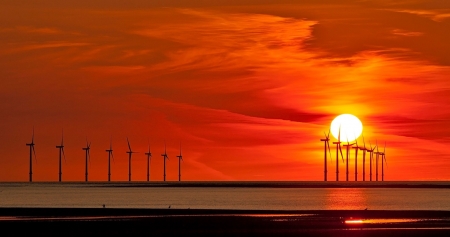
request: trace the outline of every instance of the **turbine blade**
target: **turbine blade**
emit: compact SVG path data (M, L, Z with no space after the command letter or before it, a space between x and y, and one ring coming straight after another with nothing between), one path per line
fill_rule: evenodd
M355 134L355 142L357 147L358 147L357 138Z
M364 136L362 135L364 147L366 150L365 139L364 141Z
M338 136L338 142L340 142L340 135L341 125L339 125Z
M326 144L327 142L327 145L330 157L332 157L331 154L329 143L327 140Z
M128 137L127 136L127 140L129 151L131 152L132 151L131 148Z
M343 162L344 162L342 150L340 145L339 144L339 149L341 156Z
M61 148L64 159L64 160L66 164L66 159L64 151L64 148Z
M35 162L37 163L36 153L35 150L34 146L32 146L33 154L34 154Z

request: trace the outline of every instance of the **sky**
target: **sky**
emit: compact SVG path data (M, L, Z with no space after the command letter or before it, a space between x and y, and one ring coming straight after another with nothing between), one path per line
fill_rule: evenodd
M132 181L146 181L146 151L152 152L150 180L163 180L163 159L161 155L167 146L167 181L178 180L178 156L182 147L182 180L197 181L277 181L319 181L324 179L324 143L320 141L337 115L347 113L357 116L363 124L363 133L366 146L377 144L386 151L385 180L450 180L450 30L450 2L441 0L338 0L286 0L148 1L142 0L116 1L2 0L0 7L0 181L27 181L29 176L29 147L34 129L36 158L33 162L33 181L57 181L59 152L56 147L64 136L65 159L62 164L63 181L83 181L85 172L85 152L81 149L91 142L89 180L104 182L107 178L107 149L112 145L114 160L111 165L113 181L128 181L127 137L133 150L139 152L132 155ZM335 180L336 147L332 145L328 165L328 180ZM350 180L354 180L354 149L349 164ZM339 160L340 180L345 180L345 164ZM358 180L362 179L362 161L358 160Z

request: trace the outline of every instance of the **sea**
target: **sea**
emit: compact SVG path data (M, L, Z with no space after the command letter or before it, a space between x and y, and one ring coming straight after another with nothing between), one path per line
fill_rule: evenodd
M229 185L221 186L219 181L216 185L190 185L186 186L151 184L153 185L138 185L122 183L118 185L104 182L88 183L75 182L71 183L26 183L18 182L16 183L0 183L0 207L57 207L80 208L98 208L102 207L117 208L142 208L163 209L167 208L180 209L221 209L244 210L380 210L437 210L450 211L450 188L437 186L423 188L419 185L408 187L385 186L363 187L349 185L337 187L333 186L309 185L305 186L299 185L292 187L288 186L265 185Z

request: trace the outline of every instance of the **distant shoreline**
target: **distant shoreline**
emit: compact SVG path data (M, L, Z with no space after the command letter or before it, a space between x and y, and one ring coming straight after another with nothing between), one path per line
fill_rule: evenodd
M180 187L207 188L217 187L230 188L450 188L450 181L367 181L326 181L328 182L322 181L184 181L180 182L176 181L169 181L165 182L159 181L135 181L131 182L123 181L115 181L111 182L101 181L84 182L76 181L67 181L63 182L0 182L0 186L13 186L22 185L39 186L72 186L95 187Z

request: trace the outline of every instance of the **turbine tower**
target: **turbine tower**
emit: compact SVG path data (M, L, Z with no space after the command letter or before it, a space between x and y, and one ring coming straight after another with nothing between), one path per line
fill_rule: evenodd
M358 169L357 166L358 168L357 163L358 151L360 148L358 145L357 140L356 138L355 143L356 141L356 146L351 148L355 149L355 181L358 181L357 174L358 176L357 169Z
M165 149L164 154L161 154L162 157L163 155L164 163L164 167L163 180L166 181L166 159L168 159L167 153L166 150L166 143L165 145Z
M35 160L37 164L35 149L34 148L35 143L34 142L34 127L33 129L32 138L30 143L25 144L30 147L30 151L29 164L29 182L32 182L32 159L34 153Z
M65 162L66 160L64 150L63 137L63 133L62 136L61 144L56 146L59 150L59 182L63 181L62 180L62 164L61 159L63 155Z
M341 157L344 162L343 158L342 151L340 144L341 144L340 137L340 126L339 128L338 136L338 140L337 142L333 142L333 144L336 144L336 181L339 181L339 167L338 163L339 159L338 158L339 151L340 151Z
M110 146L109 150L106 150L107 153L108 151L108 182L112 181L111 180L111 166L110 164L111 158L114 159L113 157L113 153L111 152L113 152L112 145L112 138L110 142Z
M376 155L376 181L378 181L378 165L379 155L382 153L378 151L378 145L376 145L377 147L377 151L373 153L377 154Z
M351 148L354 144L355 143L350 144L348 140L348 137L347 140L347 144L342 145L346 147L346 181L349 181L349 149L351 149Z
M330 139L329 140L330 130L327 136L324 131L325 138L320 140L320 141L324 142L324 181L327 181L327 148L328 146L328 151L330 155L330 159L331 157L331 155L329 143Z
M360 147L359 149L363 151L363 181L365 181L365 161L366 153L368 149L366 147L365 143L364 136L362 136L363 140L363 143L364 147Z
M129 151L125 152L129 154L129 182L131 182L131 163L132 153L136 153L138 152L133 152L130 145L128 138L127 139L127 140Z
M82 150L85 150L85 182L88 182L88 159L90 163L90 147L91 143L87 141L86 142L86 147L82 148Z
M180 144L180 155L177 156L177 157L179 160L179 180L177 181L181 181L181 160L184 160L182 159L181 148L181 141Z
M377 146L372 147L371 143L370 142L369 140L370 149L366 149L368 150L366 151L370 153L370 181L372 181L372 166L373 156L374 150Z
M147 181L150 181L150 160L152 155L150 151L150 143L148 146L148 152L144 154L147 156Z
M387 165L387 161L385 157L386 156L385 151L386 145L386 141L385 144L383 152L380 152L381 157L382 171L382 181L384 181L384 162L386 162L386 167Z

